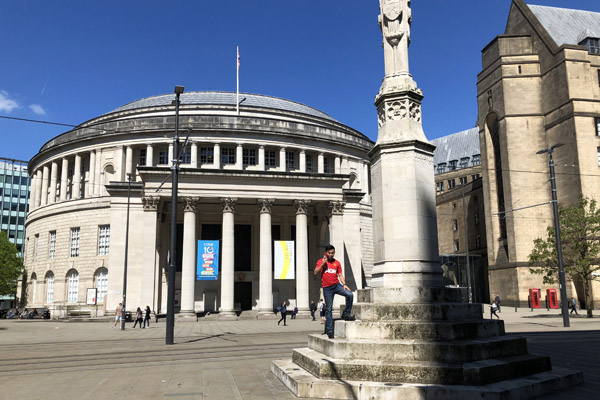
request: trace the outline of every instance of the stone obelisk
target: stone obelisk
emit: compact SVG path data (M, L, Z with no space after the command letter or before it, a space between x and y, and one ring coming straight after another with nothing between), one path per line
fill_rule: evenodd
M385 77L375 101L379 124L378 140L371 152L371 168L375 258L371 287L357 291L355 310L356 321L336 321L334 339L318 334L309 335L307 348L294 349L291 360L275 360L272 365L272 372L298 397L337 399L528 399L582 381L581 372L551 370L550 358L528 354L526 338L505 335L503 320L483 320L481 304L463 303L459 289L445 288L438 253L433 162L433 146L426 140L421 123L421 101L423 96L408 70L408 47L410 40L411 13L409 0L381 0L379 23L382 31L385 62Z

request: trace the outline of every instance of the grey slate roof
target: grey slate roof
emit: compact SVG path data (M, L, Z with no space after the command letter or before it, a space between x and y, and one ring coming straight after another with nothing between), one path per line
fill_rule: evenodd
M333 121L338 122L330 116L314 108L296 102L274 97L254 94L240 93L240 107L256 107L273 109L300 113ZM236 103L236 93L232 92L208 91L204 92L185 92L181 95L180 100L182 105L226 105L235 107ZM132 110L142 108L162 106L169 106L175 98L175 94L164 94L150 97L134 101L124 105L110 112L111 113Z
M596 12L562 8L532 5L527 5L559 47L564 44L576 45L587 37L593 37L600 38L600 13Z
M481 155L479 136L479 128L472 128L467 130L452 134L447 136L432 140L430 142L436 146L434 153L434 165L438 165L440 163L448 163L453 160L456 160L460 162L461 158L469 157L469 166L472 166L471 160L474 155Z

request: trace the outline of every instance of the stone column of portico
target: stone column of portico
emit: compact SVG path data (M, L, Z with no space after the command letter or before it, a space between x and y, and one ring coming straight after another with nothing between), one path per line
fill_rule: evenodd
M88 180L86 194L85 192L86 197L91 197L94 195L95 179L96 154L95 150L90 152L89 163Z
M126 146L126 154L125 171L125 175L124 179L127 180L127 176L128 174L132 174L133 170L133 150L131 146ZM132 176L132 180L135 180L135 177Z
M65 201L67 200L68 178L68 167L69 163L67 158L63 158L61 168L60 194L60 202Z
M213 153L213 168L216 169L220 169L221 167L221 155L220 146L219 142L214 144Z
M191 159L191 168L197 168L198 166L198 152L197 154L198 147L196 142L192 142L190 147Z
M195 290L196 250L196 209L199 198L187 197L185 199L183 237L182 262L181 289L181 307L180 314L195 315L195 310L194 306L195 298Z
M344 241L343 218L343 212L346 203L342 201L330 201L328 205L331 213L329 222L330 238L330 244L335 247L335 258L341 263L343 272L345 277L345 256Z
M42 169L38 169L36 172L37 181L36 182L36 191L34 200L35 202L35 208L36 208L40 207L41 203L43 187L43 174Z
M81 196L81 187L80 189L81 181L81 157L78 153L76 156L75 154L74 168L74 172L72 185L71 192L71 199L79 199Z
M258 170L263 171L265 170L265 149L264 145L260 145L258 151Z
M56 191L58 172L58 165L56 161L51 162L51 169L50 182L48 198L48 204L52 204L56 202Z
M34 210L36 206L35 202L37 189L37 176L35 172L33 172L32 175L30 183L31 190L30 193L30 200L29 211L33 211Z
M242 170L243 168L243 147L241 143L238 143L236 149L236 159L235 168L238 170Z
M295 200L294 204L296 211L296 294L297 306L300 313L304 314L308 314L309 310L309 280L308 257L308 239L307 212L310 201L304 200Z
M341 172L341 157L336 155L334 159L334 173L336 174L340 174Z
M149 167L153 166L153 148L152 144L148 144L146 148L146 161L145 166L149 166Z
M272 243L271 220L271 207L273 203L273 199L259 199L258 203L260 215L260 237L259 244L260 248L259 265L259 313L266 314L272 315L273 311L273 293L272 288L273 284L272 263Z
M43 170L41 200L41 205L44 206L48 204L48 200L49 178L49 167L46 165L44 165Z
M320 152L318 155L317 172L321 174L324 173L324 153Z
M280 149L279 160L279 171L286 171L286 149L285 147L281 147Z
M299 153L299 172L306 172L306 151L303 149L301 149Z
M234 215L237 199L229 198L222 198L221 201L223 213L222 232L222 260L220 308L220 316L235 316L234 301L234 251L235 247L234 240Z
M95 167L94 171L95 177L94 194L96 196L101 196L102 194L102 180L101 182L102 170L101 166L102 158L102 153L100 149L96 151Z

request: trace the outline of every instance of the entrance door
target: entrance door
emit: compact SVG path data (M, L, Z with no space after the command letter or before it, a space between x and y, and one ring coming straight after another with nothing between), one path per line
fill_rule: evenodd
M252 310L252 282L235 282L234 287L234 303L240 303L241 309L242 311L247 310Z

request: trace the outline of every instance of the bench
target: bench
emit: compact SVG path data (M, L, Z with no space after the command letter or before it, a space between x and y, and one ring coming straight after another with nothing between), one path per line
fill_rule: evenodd
M68 316L71 317L91 318L91 311L89 310L68 310Z

